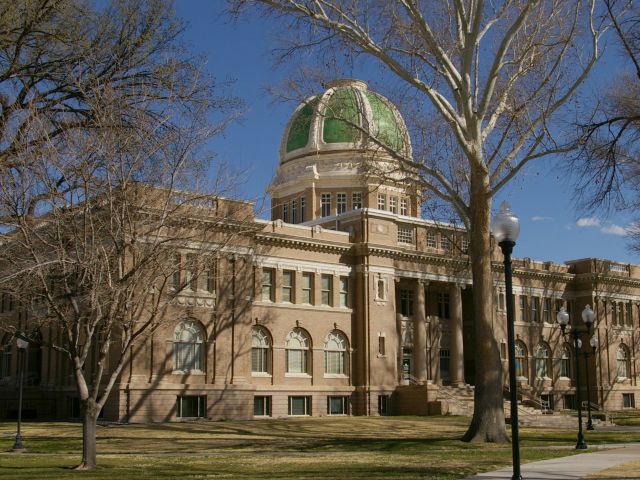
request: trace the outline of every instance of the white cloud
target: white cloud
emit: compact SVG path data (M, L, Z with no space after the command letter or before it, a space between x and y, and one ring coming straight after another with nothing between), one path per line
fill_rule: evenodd
M623 236L627 235L628 232L626 228L620 226L615 224L610 224L606 226L605 226L600 229L601 232L605 234L610 234L614 235Z
M530 218L532 219L531 220L535 222L540 221L553 221L554 219L553 217L547 216L534 216Z
M601 223L599 219L592 217L584 217L577 220L576 225L579 227L600 227Z

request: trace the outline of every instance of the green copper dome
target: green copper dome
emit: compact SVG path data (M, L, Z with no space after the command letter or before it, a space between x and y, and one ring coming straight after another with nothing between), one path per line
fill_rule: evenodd
M316 154L323 151L378 149L380 144L410 156L410 144L406 127L402 118L394 105L381 95L368 90L366 83L356 80L338 80L329 84L327 90L322 94L311 97L301 104L294 113L285 133L281 150L281 163L308 153Z

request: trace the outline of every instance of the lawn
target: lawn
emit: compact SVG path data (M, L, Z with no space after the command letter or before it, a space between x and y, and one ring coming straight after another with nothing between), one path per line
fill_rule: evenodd
M81 447L81 426L73 423L25 423L23 429L24 444L28 451L22 454L0 453L0 476L3 480L11 478L81 478L92 479L159 478L214 478L273 479L298 478L331 479L340 478L365 479L457 479L482 471L487 471L511 465L511 445L467 444L459 441L470 419L462 417L329 417L243 421L172 423L149 425L105 425L98 428L98 461L100 468L93 472L75 472L70 468L79 462ZM574 454L575 431L522 428L522 462ZM636 440L637 433L613 432L589 432L587 439L589 445ZM0 423L0 451L4 452L12 447L15 424Z

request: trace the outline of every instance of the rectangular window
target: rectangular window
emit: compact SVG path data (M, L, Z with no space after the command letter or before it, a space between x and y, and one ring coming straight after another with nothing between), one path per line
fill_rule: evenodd
M573 394L568 394L563 396L564 409L568 410L572 410L576 409L576 404L575 395Z
M443 234L441 234L440 237L440 245L441 249L449 251L451 246L449 237L448 237Z
M292 416L309 416L311 413L311 397L307 396L289 396L289 405L288 414Z
M203 272L202 283L202 289L210 293L215 293L217 288L217 265L215 259L212 263L211 268Z
M465 235L462 239L462 251L465 255L466 254L469 252L469 248L470 244L469 240Z
M388 395L378 395L378 414L382 416L390 415L389 414L390 396Z
M505 293L501 292L499 292L498 295L498 310L500 311L504 311L505 309Z
M176 416L182 418L202 418L206 416L206 396L179 395L181 396L177 396L176 407Z
M543 301L543 312L542 319L544 323L552 323L551 320L551 312L550 314L551 306L551 299L549 298L544 298Z
M269 349L262 346L252 346L251 350L252 366L252 373L269 373Z
M526 322L526 297L520 294L519 299L519 305L520 315L519 320L524 322L525 320Z
M314 290L313 273L306 272L302 274L302 303L307 304L314 304L313 291Z
M504 342L503 341L500 345L500 353L501 359L506 360L507 358L507 344Z
M349 405L349 397L343 396L328 396L327 399L327 415L348 415L349 411L348 407Z
M540 304L539 306L540 298L538 297L532 297L531 300L531 321L534 322L539 322L539 312Z
M398 197L394 196L390 196L389 201L389 211L394 214L397 213L398 199Z
M633 312L632 303L628 303L627 306L627 322L626 322L629 327L633 326Z
M402 226L398 226L398 235L397 239L399 243L412 244L413 242L413 229L412 227Z
M408 203L406 198L401 198L400 201L400 214L406 216L408 215Z
M413 291L408 289L400 289L400 311L403 317L408 317L413 315Z
M289 205L288 203L284 203L282 206L282 218L283 222L287 223L289 220L289 216L288 211Z
M305 199L306 198L302 197L300 199L300 222L304 222L305 220Z
M427 237L426 244L427 242L427 247L432 248L437 248L436 237L435 233L433 232L427 232Z
M327 217L331 215L331 194L329 193L322 193L321 196L321 217Z
M282 301L289 303L294 303L294 271L285 270L283 271L282 284Z
M172 263L171 267L173 272L172 273L169 281L169 285L172 290L177 291L181 288L180 270L181 266L181 258L179 254L177 254L172 256Z
M357 210L362 208L362 193L360 192L353 192L352 195L352 208L353 210Z
M198 277L198 257L194 254L186 254L186 266L185 277L187 287L193 291L197 291Z
M345 365L345 352L341 351L325 350L325 374L332 375L345 375L346 370Z
M273 269L263 269L262 274L262 301L273 302L274 300L274 281L275 273Z
M253 416L271 416L271 396L254 396L254 403Z
M307 362L307 350L303 349L298 349L288 348L286 351L286 372L296 374L304 374L308 373Z
M347 194L345 193L337 193L336 198L336 206L337 214L341 214L346 212L347 210Z
M298 209L297 202L296 200L292 200L291 205L291 223L295 224L298 223Z
M378 194L377 197L377 208L380 210L386 210L386 195L384 194Z
M332 306L333 288L333 277L330 275L324 275L324 273L321 277L321 304L327 306Z
M349 278L345 276L341 276L340 279L340 307L346 308L349 307Z
M386 356L386 340L385 336L380 335L378 338L378 355L382 357Z
M448 293L438 293L437 300L439 301L437 302L438 316L441 318L447 319L450 318L450 301Z
M632 393L624 393L622 394L623 402L623 408L635 408L635 401L634 394Z

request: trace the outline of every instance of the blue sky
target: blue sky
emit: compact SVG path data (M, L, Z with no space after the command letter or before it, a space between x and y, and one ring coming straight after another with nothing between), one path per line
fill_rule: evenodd
M242 119L228 129L225 135L214 140L210 146L219 159L225 161L248 178L237 190L240 197L261 202L266 188L275 172L278 160L278 150L283 130L296 104L278 102L266 91L266 87L279 84L288 72L283 68L275 68L271 50L275 46L276 25L255 19L232 24L221 13L224 1L183 0L176 2L177 15L187 22L184 39L193 52L204 57L209 72L219 79L230 78L235 80L233 92L244 100L248 109ZM521 234L514 252L514 256L561 262L566 260L590 257L607 258L623 262L640 263L640 258L628 251L624 231L631 221L630 215L614 214L596 216L575 210L572 200L572 180L558 169L558 160L532 164L502 192L493 205L496 210L501 199L507 200L521 220ZM602 72L618 66L613 54ZM377 80L364 76L363 80L370 82Z

